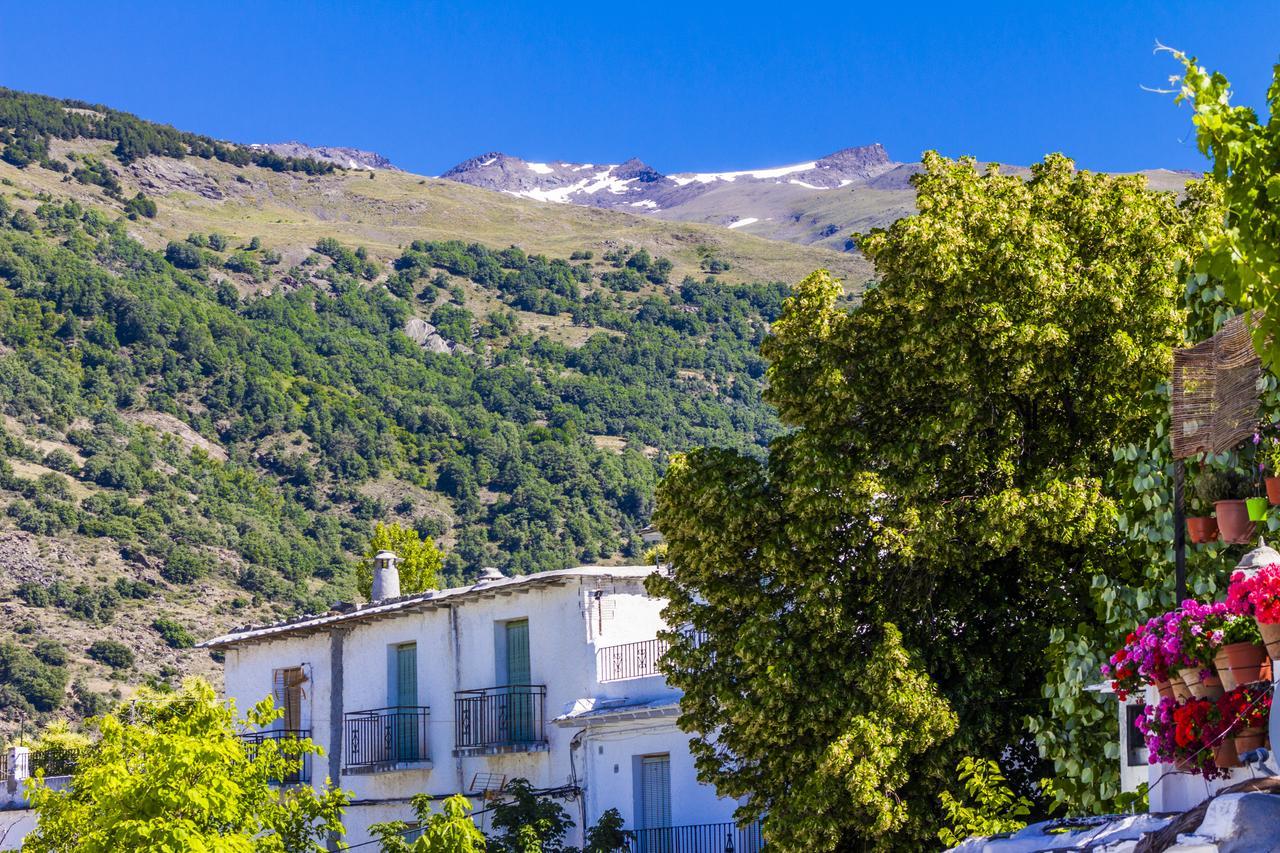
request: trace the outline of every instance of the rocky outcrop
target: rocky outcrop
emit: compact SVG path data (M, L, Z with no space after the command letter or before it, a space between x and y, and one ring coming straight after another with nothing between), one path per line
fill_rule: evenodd
M270 151L283 157L309 158L332 163L346 169L361 170L386 170L401 171L386 157L378 153L354 148L337 146L311 146L295 141L279 143L253 144L251 148Z

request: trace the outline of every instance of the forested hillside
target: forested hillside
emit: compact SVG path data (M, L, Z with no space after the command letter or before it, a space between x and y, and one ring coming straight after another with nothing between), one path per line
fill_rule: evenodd
M671 451L713 444L759 453L780 426L759 397L764 365L756 351L788 290L780 283L725 282L724 262L709 253L702 275L675 280L673 261L624 244L604 253L583 248L560 258L454 240L418 240L385 257L327 236L303 250L259 237L204 230L150 249L136 238L139 228L164 218L172 201L119 184L129 179L117 155L101 152L86 176L84 155L55 146L17 166L7 152L32 137L11 132L0 179L0 587L0 609L13 632L0 639L0 716L12 723L55 713L91 713L110 694L142 680L161 683L212 667L208 657L188 650L193 640L229 625L318 608L354 596L354 567L376 521L397 521L436 538L446 553L445 578L459 584L488 564L513 573L641 558L640 528L648 523L656 481ZM65 175L64 193L39 188L45 174ZM256 181L267 168L231 164Z

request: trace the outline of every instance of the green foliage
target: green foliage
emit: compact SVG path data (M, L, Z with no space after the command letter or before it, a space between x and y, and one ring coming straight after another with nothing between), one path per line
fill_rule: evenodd
M233 708L220 704L209 684L192 680L178 694L145 696L127 716L104 715L94 723L100 736L91 749L81 750L74 786L57 791L35 782L28 789L38 824L22 848L31 853L110 853L121 850L213 850L252 853L299 853L326 850L325 837L343 832L341 817L350 795L328 784L318 791L307 784L282 789L271 780L286 777L305 756L322 754L309 740L267 740L249 753L237 730L246 724L261 727L280 716L267 699L243 720L237 719Z
M126 669L134 665L134 655L132 649L127 645L118 641L105 639L95 641L88 647L87 652L90 658L114 669Z
M1280 126L1274 118L1280 111L1280 65L1274 66L1272 82L1266 94L1269 120L1261 121L1253 108L1230 104L1231 88L1222 73L1210 73L1193 58L1174 50L1174 57L1183 65L1183 74L1172 79L1181 87L1176 101L1192 104L1198 147L1213 163L1212 178L1224 191L1225 227L1211 235L1204 251L1196 262L1196 272L1221 284L1227 301L1245 310L1257 310L1254 341L1266 365L1274 371L1280 368L1280 315L1275 306L1280 295L1280 246L1276 238L1280 231L1280 177L1276 165L1280 160Z
M189 156L217 159L238 166L257 165L277 171L300 171L309 174L327 174L336 170L333 164L308 158L282 157L271 152L223 142L205 136L179 131L169 126L147 122L132 115L82 101L57 99L0 87L0 129L14 129L18 137L7 145L5 159L21 167L47 157L47 143L50 138L67 139L84 138L116 141L113 153L125 165L150 154L178 158Z
M380 551L389 550L396 553L400 584L400 592L405 595L438 588L444 563L443 555L430 536L422 537L417 529L404 527L397 523L385 524L379 522L375 526L373 535L364 551L364 555L357 571L357 589L364 598L369 599L372 582L374 556Z
M583 853L612 853L627 849L631 835L624 829L625 822L617 808L611 808L602 813L596 824L587 829Z
M136 219L140 217L153 218L157 215L157 206L155 201L147 197L141 191L126 202L124 210L129 219Z
M180 269L198 269L204 264L203 257L198 248L189 242L170 241L166 247L165 259L174 266Z
M564 837L575 824L563 807L550 797L537 795L526 779L516 778L509 781L504 791L504 799L493 804L491 822L493 832L488 839L487 850L491 853L571 853L572 848L565 848Z
M472 807L469 801L461 795L454 795L445 799L439 812L432 811L432 797L421 794L410 799L421 830L417 838L411 843L404 838L411 828L403 821L374 824L370 827L370 833L379 840L383 853L482 853L486 849L484 836L476 826L470 814Z
M771 442L767 463L724 451L699 451L673 462L660 488L655 521L669 544L672 578L651 580L653 593L668 596L667 624L687 626L664 661L668 680L683 691L681 725L692 732L700 774L727 796L746 797L740 817L764 816L766 835L789 847L913 849L930 843L940 829L935 803L960 757L1007 758L1015 793L1030 796L1047 768L1024 722L1042 694L1045 664L1027 650L1044 648L1050 633L1093 624L1093 577L1104 572L1121 582L1141 576L1144 558L1117 526L1117 494L1109 490L1114 447L1146 436L1160 417L1162 402L1148 393L1167 374L1172 346L1182 341L1180 278L1214 219L1206 205L1147 192L1141 179L1076 172L1065 157L1048 157L1026 180L928 154L916 183L919 214L858 239L880 276L857 309L842 308L840 288L820 271L798 286L761 350L769 362L767 399L792 431ZM1057 763L1069 734L1038 744ZM1093 786L1093 809L1116 791ZM884 685L911 684L901 695Z
M1032 804L1027 798L1018 796L1007 787L1005 778L994 760L964 757L957 766L958 777L964 788L963 798L955 796L949 791L943 791L938 797L947 823L938 833L939 840L948 848L956 846L969 837L1015 832L1025 826Z
M34 657L46 665L54 667L64 667L68 660L66 649L56 640L46 638L38 641L31 651Z
M159 617L153 621L152 627L171 648L191 648L195 642L194 638L187 629L175 620L168 617Z
M27 714L57 710L64 702L68 677L64 666L47 663L11 640L0 640L0 708L7 708L9 713Z

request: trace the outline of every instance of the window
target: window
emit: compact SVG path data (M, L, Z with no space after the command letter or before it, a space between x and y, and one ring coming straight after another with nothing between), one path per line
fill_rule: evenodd
M638 828L643 829L671 827L670 766L669 754L640 756L638 769L637 812Z
M276 707L284 709L284 715L277 727L286 731L295 731L303 729L302 708L303 686L307 678L301 666L273 670L273 697Z
M1146 766L1148 762L1148 751L1146 747L1145 736L1136 726L1136 721L1145 709L1145 705L1138 703L1125 705L1125 714L1127 733L1127 754L1126 759L1128 767Z

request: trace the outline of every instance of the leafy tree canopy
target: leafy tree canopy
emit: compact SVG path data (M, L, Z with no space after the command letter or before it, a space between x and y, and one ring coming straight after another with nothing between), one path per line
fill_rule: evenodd
M331 833L342 834L341 816L349 794L329 785L319 792L307 785L282 789L271 780L285 777L306 756L322 752L307 740L267 740L250 754L237 732L245 723L263 727L281 715L267 700L254 708L245 720L237 720L233 706L220 704L210 684L191 679L178 694L143 696L127 715L107 714L96 722L101 737L92 749L82 750L72 787L56 791L33 781L30 794L38 826L25 840L24 849L33 853L114 853L121 850L203 851L225 853L276 853L327 850L323 840Z
M374 557L379 551L388 550L396 553L400 580L400 593L406 595L439 587L444 556L430 536L422 537L416 529L402 526L397 523L385 524L378 521L358 569L357 584L360 594L368 599L371 593Z
M741 817L765 816L765 835L788 845L835 849L857 844L905 850L937 842L937 798L963 756L1005 760L1016 790L1025 793L1045 770L1023 718L1037 709L1044 673L1039 656L1054 626L1073 625L1091 610L1090 579L1104 570L1123 578L1138 573L1139 557L1115 524L1117 504L1105 488L1114 446L1147 435L1164 404L1148 392L1166 375L1172 346L1182 338L1179 270L1189 262L1213 219L1209 207L1146 191L1143 179L1076 172L1067 158L1051 155L1025 179L927 153L917 184L919 214L858 239L880 279L854 311L838 307L839 286L820 270L797 287L761 351L769 361L767 399L793 431L773 442L765 463L728 451L698 451L676 459L658 491L656 521L668 541L674 575L652 580L652 592L670 597L667 622L693 629L673 636L667 678L684 691L681 724L692 732L700 774L728 795L746 797ZM856 808L813 808L827 797L850 803Z

